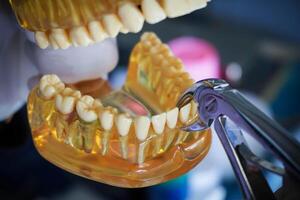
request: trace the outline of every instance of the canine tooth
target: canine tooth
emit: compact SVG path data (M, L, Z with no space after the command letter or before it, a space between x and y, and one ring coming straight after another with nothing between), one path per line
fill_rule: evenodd
M143 13L144 16L146 21L151 24L157 23L165 19L166 17L166 15L164 11L156 0L143 0L141 4L142 9Z
M74 109L76 100L77 100L81 97L81 93L80 92L76 90L72 90L71 88L65 88L62 93L58 94L55 99L56 107L62 114L70 114Z
M119 20L117 16L114 14L108 14L103 16L103 22L105 29L110 36L112 37L116 37L123 25L122 24Z
M103 27L102 26L100 22L96 21L93 21L89 23L88 26L89 31L92 38L95 42L99 42L107 38L108 36L105 32Z
M130 32L136 33L140 31L142 29L144 21L144 17L137 7L132 3L128 2L124 2L126 3L121 4L119 8L118 13L123 24Z
M161 113L163 114L153 116L152 118L152 122L153 128L155 132L155 133L160 134L162 134L163 133L166 121L166 113Z
M96 110L99 105L100 104L96 102L93 97L86 95L82 97L81 97L77 103L76 104L76 109L78 114L80 118L86 122L91 122L96 120L97 119L97 115Z
M35 40L38 46L43 49L47 48L49 46L49 42L47 36L45 32L35 32Z
M114 115L111 113L112 112L107 110L102 112L101 113L99 116L100 122L102 127L105 131L109 131L112 128L113 124L113 119Z
M184 123L186 123L188 121L191 108L191 103L190 103L186 105L180 109L180 113L179 117L181 122Z
M70 31L70 35L73 45L74 43L74 46L78 45L83 46L88 46L91 42L92 44L92 40L91 40L88 32L86 28L84 27L75 27Z
M52 29L49 37L55 41L58 46L62 49L66 49L72 44L69 41L68 36L65 30L63 29L53 29L53 31Z
M125 136L128 135L132 121L132 117L131 119L128 115L124 114L121 114L117 116L116 121L116 125L118 132L121 136Z
M190 10L191 12L196 10L199 9L204 8L207 4L207 0L187 0L188 4L189 4Z
M140 116L136 118L135 119L134 123L135 127L135 131L137 138L141 141L145 140L147 137L150 126L150 119L148 117L144 116Z
M53 74L52 74L50 75L45 75L41 78L39 88L41 92L41 93L46 99L50 99L55 96L55 95L63 90L65 86L63 82L58 78L59 77Z
M190 12L190 8L189 5L186 0L163 0L162 3L164 9L168 17L172 18L181 16L186 14Z
M177 107L171 110L166 113L167 123L167 124L170 129L174 129L176 127L178 116L178 112L179 112Z

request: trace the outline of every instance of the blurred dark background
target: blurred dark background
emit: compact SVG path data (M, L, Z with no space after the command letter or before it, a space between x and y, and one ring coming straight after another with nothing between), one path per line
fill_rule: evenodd
M217 50L220 62L220 77L227 79L232 85L247 94L274 118L292 133L296 137L300 138L300 78L300 0L228 0L224 1L212 0L207 7L189 15L173 19L169 19L154 25L145 25L143 31L154 31L165 43L181 36L192 36L205 40ZM227 177L212 175L206 181L219 177L218 185L213 186L216 190L211 188L206 191L196 190L203 185L194 180L198 173L196 169L190 174L181 177L166 184L143 189L123 189L109 186L91 181L68 173L54 166L39 156L33 146L26 116L26 106L15 114L11 119L1 122L0 129L0 199L135 199L242 199L238 186L232 176ZM136 34L119 35L118 39L120 58L119 66L111 76L113 81L118 77L124 76L125 67L131 50L140 37L140 33ZM5 13L10 14L9 8L5 7ZM278 184L278 180L270 179L274 184Z

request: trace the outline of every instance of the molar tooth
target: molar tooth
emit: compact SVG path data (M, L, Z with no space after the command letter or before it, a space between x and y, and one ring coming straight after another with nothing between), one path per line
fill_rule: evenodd
M129 2L124 2L126 3L121 4L119 8L118 13L124 26L131 32L136 33L138 32L142 29L144 21L144 18L142 14L139 10L134 4Z
M91 40L88 32L86 28L84 27L74 27L70 32L70 36L73 44L75 45L73 46L79 45L84 46L88 46L91 42L92 44L92 40Z
M176 127L178 116L178 109L177 107L171 110L166 113L167 123L167 124L170 129L174 129Z
M166 15L164 11L156 0L143 0L141 4L142 10L145 18L148 23L152 24L157 23L165 19L166 17Z
M56 107L61 113L66 115L72 113L74 109L76 100L77 100L81 97L81 93L80 92L76 90L72 90L71 88L65 88L62 93L58 94L55 99Z
M96 21L93 21L88 24L88 28L92 38L95 42L99 42L102 41L108 37L108 36L105 32L100 22Z
M93 97L86 95L82 97L81 97L77 103L76 104L76 109L78 114L80 118L86 122L91 122L96 120L97 118L97 116L96 109L100 106L98 101L95 101Z
M128 115L124 114L121 114L117 116L116 121L116 125L118 132L121 136L125 136L128 135L132 121L132 117L131 119Z
M163 0L162 3L164 9L168 17L172 18L181 16L186 14L190 12L190 8L189 5L186 0Z
M191 103L190 103L186 105L180 109L180 116L179 114L180 120L182 123L186 123L188 121L191 108Z
M50 75L45 75L41 78L39 88L41 92L41 93L46 99L50 99L55 96L55 95L63 90L65 86L63 82L59 79L57 75L52 74Z
M106 30L108 34L112 37L116 37L119 32L121 29L123 25L122 24L119 20L117 16L114 14L108 14L103 16L103 23Z
M53 31L52 29L49 37L55 41L58 46L62 49L66 49L72 44L69 41L68 36L65 30L63 29L53 29Z
M199 9L206 7L207 3L207 0L187 0L188 4L189 4L190 10L191 12L196 10Z
M141 141L145 140L147 137L150 126L150 119L148 117L144 116L140 116L136 118L135 119L134 123L135 127L135 131L137 138Z
M152 118L152 122L153 128L155 132L155 133L160 134L162 134L163 133L166 121L166 113L161 113L163 114L153 116Z
M35 32L35 40L38 46L43 49L47 48L49 45L49 41L45 32Z

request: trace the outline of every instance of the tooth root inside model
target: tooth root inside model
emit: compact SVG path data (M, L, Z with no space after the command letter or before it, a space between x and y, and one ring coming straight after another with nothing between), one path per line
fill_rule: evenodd
M138 183L129 178L139 181L138 185L148 186L147 180L154 184L151 180L152 176L158 173L164 173L163 177L168 177L167 175L185 165L185 152L192 151L193 156L199 152L200 161L208 150L210 138L208 132L199 134L196 142L193 135L179 130L181 126L188 123L197 113L196 104L192 102L181 108L176 107L177 97L192 84L190 77L184 72L182 63L171 53L169 48L165 45L153 33L147 33L142 36L141 40L133 50L130 59L127 79L123 88L102 96L98 99L88 95L81 95L80 91L74 88L81 88L83 94L85 94L83 87L72 85L65 86L56 75L47 75L43 76L38 86L34 88L30 94L28 102L28 114L34 140L37 148L41 154L55 164L71 172L96 180L100 180L111 184L132 187ZM163 180L156 179L155 184Z

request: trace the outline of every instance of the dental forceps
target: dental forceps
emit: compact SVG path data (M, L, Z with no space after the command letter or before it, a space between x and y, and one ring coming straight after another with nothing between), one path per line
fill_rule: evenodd
M291 137L287 131L244 98L238 90L232 88L226 81L219 79L206 79L198 82L184 92L179 99L177 106L180 108L187 104L192 100L198 103L198 117L189 124L182 128L183 131L191 132L204 130L212 126L215 130L229 159L244 196L247 199L275 199L275 195L270 188L262 173L262 169L275 173L284 177L293 177L297 185L292 187L300 189L300 145ZM272 152L278 159L282 161L284 168L280 168L265 160L255 155L248 146L241 130L250 134L268 150Z

